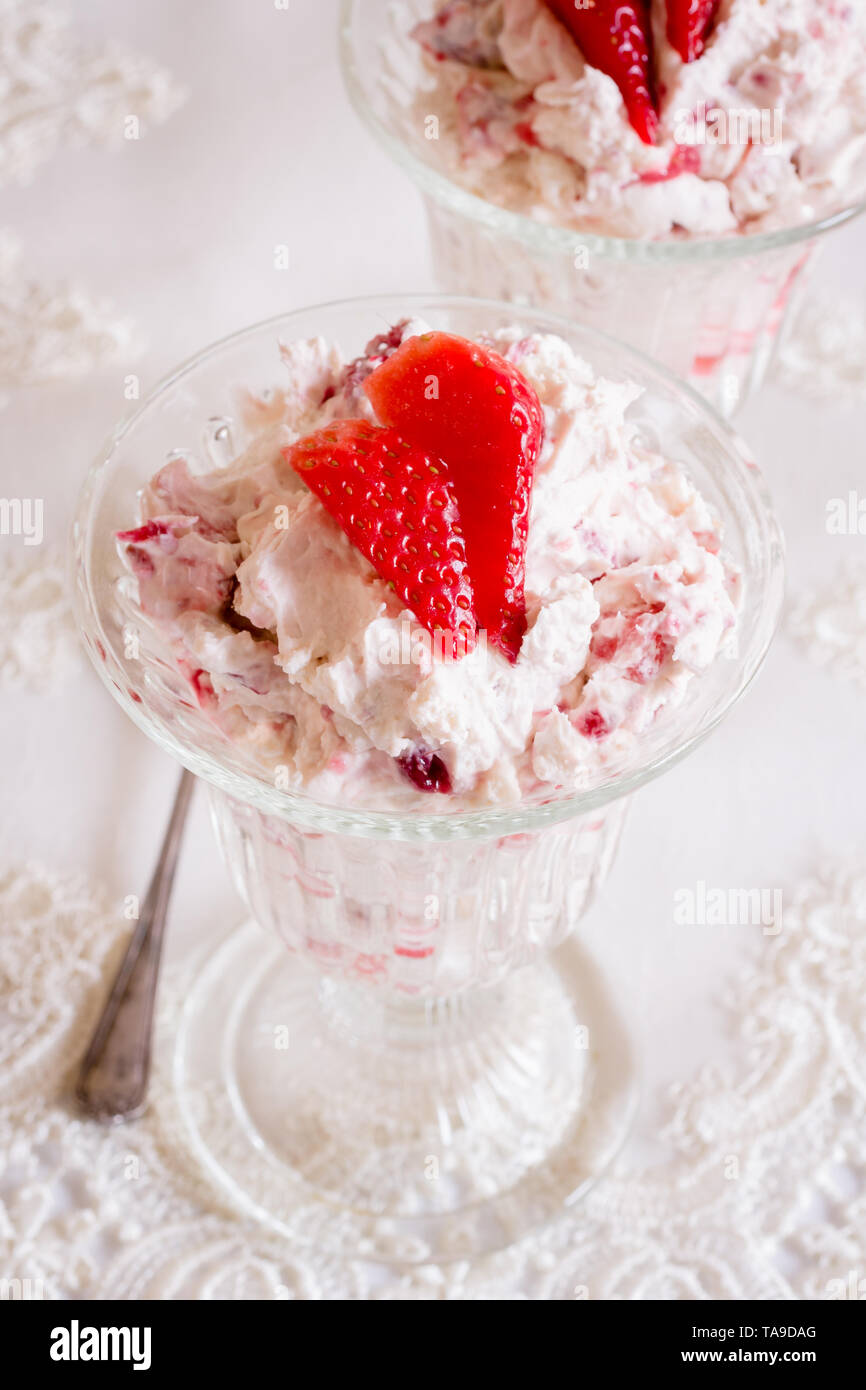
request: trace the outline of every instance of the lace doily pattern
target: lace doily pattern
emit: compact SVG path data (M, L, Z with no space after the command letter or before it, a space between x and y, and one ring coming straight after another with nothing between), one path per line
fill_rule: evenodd
M591 1191L575 1216L530 1241L476 1267L429 1271L385 1284L375 1296L436 1298L639 1299L845 1299L866 1294L866 1095L861 1084L864 1037L861 998L866 976L866 874L841 870L804 882L791 897L778 937L763 942L761 953L728 998L734 1041L727 1066L710 1066L674 1091L664 1137L670 1155L655 1166L637 1169L624 1158L616 1172Z
M177 1142L169 1096L158 1082L148 1117L134 1126L108 1130L76 1119L64 1102L64 1089L82 1049L123 935L122 917L84 883L33 868L11 871L0 879L0 910L7 927L0 941L0 1272L52 1297L299 1299L328 1297L407 1300L610 1299L831 1299L857 1297L866 1262L866 1096L862 1087L863 1023L861 1001L866 982L866 874L838 869L806 882L790 897L778 936L762 940L761 951L731 995L732 1044L726 1066L707 1067L672 1095L664 1161L637 1169L626 1157L570 1217L527 1242L483 1261L395 1274L368 1266L341 1264L312 1247L270 1236L226 1211ZM178 1007L185 971L175 971L166 990L164 1027Z
M0 408L7 403L12 389L82 376L115 361L131 360L139 351L130 322L117 318L110 306L73 286L46 286L26 278L21 269L19 244L10 234L0 228Z
M117 965L128 926L120 910L79 878L56 875L32 864L0 874L0 1085L0 1278L18 1281L29 1297L294 1299L357 1295L359 1275L307 1249L298 1259L286 1242L249 1229L202 1202L188 1178L183 1156L165 1148L158 1092L148 1121L131 1127L105 1128L79 1119L66 1101L69 1086L104 998L108 978Z
M866 688L866 565L851 564L837 575L833 584L804 594L792 602L787 621L788 632L802 648L809 660L834 675L854 681L862 688Z
M113 43L91 51L77 38L66 15L32 0L0 0L0 52L3 56L0 83L0 185L28 182L37 168L63 147L88 145L119 146L124 140L135 139L173 114L185 99L185 92L167 71Z
M777 384L790 391L813 400L841 405L851 405L866 401L866 307L822 292L811 291L805 298L790 329L786 334L774 367L773 375Z
M0 609L5 617L0 629L0 688L22 689L36 693L59 687L80 664L81 652L68 599L68 584L62 552L45 546L13 548L9 540L4 545L0 575Z
M60 1093L71 1061L82 1047L94 1019L93 1004L102 987L103 970L123 920L119 912L114 924L103 896L78 878L61 879L35 866L6 870L0 877L0 919L4 924L0 951L0 1102L11 1106L32 1095L34 1090L47 1101Z

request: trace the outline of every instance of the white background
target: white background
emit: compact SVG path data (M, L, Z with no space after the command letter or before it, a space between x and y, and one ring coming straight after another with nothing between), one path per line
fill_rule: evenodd
M336 63L336 0L290 0L284 12L268 0L138 0L91 0L74 6L76 27L97 44L113 38L167 66L189 90L189 102L164 125L116 152L65 152L40 170L31 187L3 191L0 217L23 241L25 273L48 283L72 278L134 320L147 349L135 365L145 391L173 364L231 330L278 312L343 296L432 287L421 204L414 190L361 129L343 93ZM866 842L862 691L815 669L784 635L753 690L706 746L637 798L617 864L586 928L631 992L649 1086L642 1133L653 1133L652 1097L725 1049L719 995L761 935L755 928L683 928L673 923L674 893L702 879L712 886L790 889L827 859L860 856ZM172 796L176 770L126 720L84 664L60 693L4 696L0 737L3 858L32 858L103 881L116 899L143 891ZM848 556L865 553L866 539L826 535L826 501L861 486L866 409L820 408L771 387L744 411L738 422L768 478L789 541L789 587L796 593L829 582ZM18 393L0 417L4 495L45 497L47 545L63 541L79 485L102 441L124 410L123 364L79 382ZM202 795L197 797L173 912L172 950L199 932L220 936L243 912L218 859ZM829 240L819 276L865 304L864 227L856 223ZM274 270L276 244L290 247L290 268Z

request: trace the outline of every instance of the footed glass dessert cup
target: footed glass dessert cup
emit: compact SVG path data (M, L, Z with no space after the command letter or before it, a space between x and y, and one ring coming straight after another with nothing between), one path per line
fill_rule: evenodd
M635 1095L635 1066L618 997L574 934L611 863L629 795L673 765L713 729L744 691L762 663L778 618L783 589L781 540L760 475L724 422L693 392L634 351L560 318L506 304L440 296L379 297L292 312L223 340L173 373L110 438L85 484L73 535L75 603L85 642L101 678L135 723L161 747L210 784L215 823L225 858L255 920L218 942L189 994L173 1054L173 1079L186 1137L204 1167L240 1208L278 1231L350 1256L405 1263L467 1258L511 1242L576 1200L611 1162L626 1133ZM247 389L263 393L281 383L278 344L321 334L353 357L376 331L408 315L467 337L519 322L525 332L557 332L606 376L634 381L645 389L630 410L642 436L681 462L720 517L727 549L743 572L744 596L736 650L692 682L680 707L660 714L625 761L579 792L482 810L459 809L441 794L417 811L398 813L368 805L331 805L278 787L194 707L187 684L136 607L135 588L116 551L115 533L135 522L138 492L166 457L180 452L202 470L224 465L248 442L236 402Z
M814 222L763 234L719 238L647 241L579 232L508 210L471 193L437 166L436 141L429 138L423 111L424 71L410 30L436 8L436 0L342 0L340 32L343 76L356 112L386 151L418 185L427 212L434 269L442 289L543 307L621 338L687 380L729 418L762 383L798 308L824 234L864 211L866 200L862 197Z

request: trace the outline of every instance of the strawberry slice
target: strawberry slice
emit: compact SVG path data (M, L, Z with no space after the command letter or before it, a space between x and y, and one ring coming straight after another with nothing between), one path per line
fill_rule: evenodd
M500 355L469 340L439 331L408 338L363 384L379 419L418 447L446 461L463 524L478 625L512 662L516 661L526 626L524 591L525 558L532 479L543 438L543 413L536 393L520 372Z
M668 40L686 64L700 57L704 50L706 39L716 16L719 0L667 0L667 26L666 31Z
M652 71L652 33L647 0L594 0L594 4L585 7L572 0L546 0L547 5L568 30L581 50L586 62L612 78L617 84L625 102L631 124L644 143L654 145L658 126L658 111Z
M459 514L446 468L439 459L408 442L395 431L358 419L337 421L282 450L284 458L313 491L356 548L370 561L380 576L396 591L431 635L444 634L451 640L443 642L443 654L461 657L475 646L476 617Z

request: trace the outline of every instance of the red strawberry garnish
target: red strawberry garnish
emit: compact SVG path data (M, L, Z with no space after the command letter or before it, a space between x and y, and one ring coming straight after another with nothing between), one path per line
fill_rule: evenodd
M616 82L622 94L632 126L645 144L654 144L658 125L658 113L652 73L652 34L647 0L594 0L594 4L585 8L576 4L574 0L545 0L548 6L570 32L588 64L599 69Z
M704 50L706 39L716 15L719 0L667 0L667 39L680 55L684 62L689 63L700 57Z
M395 590L429 632L450 634L453 654L459 658L475 646L476 618L458 509L446 469L440 460L390 430L362 420L341 420L327 426L283 450L283 456L316 495L353 544Z
M498 354L461 337L435 332L409 338L363 384L380 420L421 449L445 461L460 512L479 628L512 662L516 660L526 626L524 579L530 496L534 470L543 439L543 414L536 392L518 370Z

